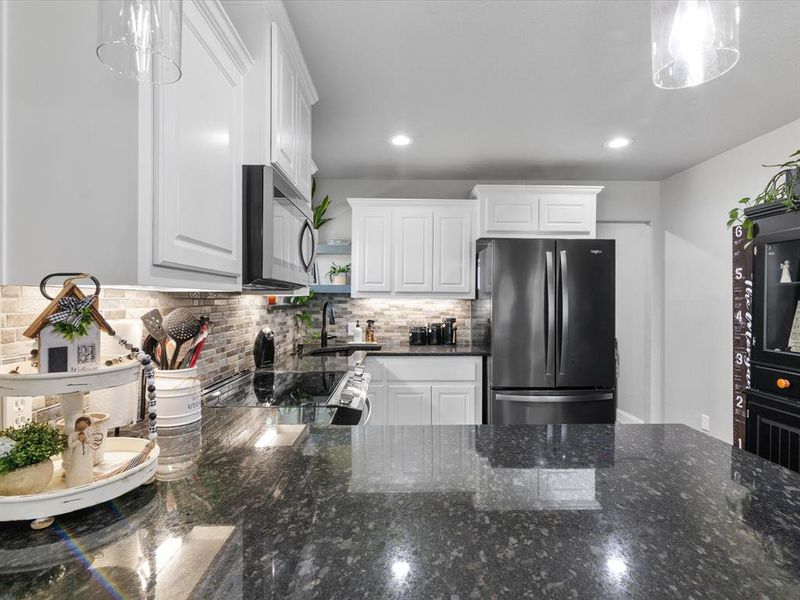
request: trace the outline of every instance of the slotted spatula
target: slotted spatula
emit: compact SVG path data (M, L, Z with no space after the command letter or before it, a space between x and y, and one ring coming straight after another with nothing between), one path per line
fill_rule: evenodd
M153 309L140 317L143 323L148 332L159 344L161 348L161 359L158 366L163 369L168 369L167 358L167 353L166 342L168 335L163 325L163 317L158 309ZM155 354L151 357L155 360Z
M175 370L181 347L184 343L191 340L200 333L203 323L203 321L197 317L189 310L185 308L179 307L170 312L163 320L163 328L172 340L176 341L176 346L169 364L169 368Z

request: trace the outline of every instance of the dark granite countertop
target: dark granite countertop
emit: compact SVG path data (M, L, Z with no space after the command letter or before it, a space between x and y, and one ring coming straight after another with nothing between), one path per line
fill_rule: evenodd
M454 346L436 345L414 346L407 344L382 344L381 351L368 351L366 355L387 356L394 356L419 355L423 356L432 355L459 356L485 356L490 354L489 349L484 346L465 344L459 344Z
M470 426L357 428L282 424L267 411L255 408L205 408L202 424L162 433L160 441L175 480L146 485L110 503L59 518L51 529L32 532L26 523L0 524L0 598L345 598L697 598L797 598L800 594L800 476L680 425Z

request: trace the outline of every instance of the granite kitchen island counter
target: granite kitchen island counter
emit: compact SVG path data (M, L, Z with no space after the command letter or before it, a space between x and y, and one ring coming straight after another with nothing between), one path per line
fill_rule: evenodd
M795 598L800 597L800 476L680 425L473 426L356 428L315 425L278 426L259 408L205 408L202 424L189 431L161 436L163 445L187 449L185 478L145 486L113 502L59 518L51 529L32 532L26 523L0 524L0 598L20 598L354 598Z

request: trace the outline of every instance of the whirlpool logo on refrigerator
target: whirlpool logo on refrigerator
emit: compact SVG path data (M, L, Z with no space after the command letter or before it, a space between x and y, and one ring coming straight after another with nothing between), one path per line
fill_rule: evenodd
M599 249L592 249L591 248L590 253L594 255L599 255L603 253L603 250Z

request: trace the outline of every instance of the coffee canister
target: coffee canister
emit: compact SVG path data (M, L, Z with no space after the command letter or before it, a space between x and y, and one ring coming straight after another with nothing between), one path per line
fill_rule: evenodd
M447 317L443 319L441 336L442 336L442 345L456 345L457 341L457 333L456 318L451 317Z
M428 342L427 327L421 326L423 327L418 326L414 327L409 327L409 344L413 346L420 346L427 345Z
M442 344L442 323L428 323L428 345L438 345Z

